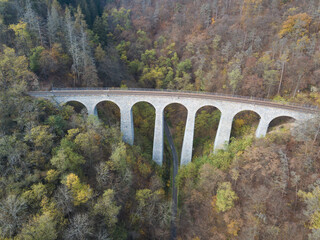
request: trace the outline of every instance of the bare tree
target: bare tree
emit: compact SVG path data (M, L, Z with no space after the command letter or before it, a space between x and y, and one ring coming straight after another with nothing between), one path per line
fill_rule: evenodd
M314 148L313 147L319 142L320 126L320 115L318 114L313 118L306 121L300 121L297 125L293 130L293 134L297 139L297 140L301 141L305 143L305 154L307 154L309 150ZM311 141L311 144L307 144L310 143Z
M280 55L279 63L281 64L281 75L279 83L278 90L277 94L279 95L280 93L281 87L283 80L284 72L285 68L285 64L289 61L288 56L288 52L286 52Z
M70 10L66 7L65 14L65 24L67 35L67 39L69 47L69 51L72 57L73 62L72 69L75 74L74 81L73 85L76 86L78 80L80 79L81 69L82 68L81 63L80 57L81 57L79 45L76 37L75 34L74 24L71 15Z
M95 86L98 84L98 79L97 72L91 52L91 48L88 41L87 36L86 29L87 27L82 13L80 7L79 7L76 15L75 20L72 19L70 11L67 7L65 13L65 26L67 34L67 39L69 47L69 51L72 57L73 62L72 69L74 73L74 86L78 85Z
M74 208L73 203L73 199L71 193L70 193L65 185L61 185L57 190L54 196L58 206L64 214L68 214L68 215L72 212Z
M79 240L83 240L88 239L89 236L92 235L93 227L92 229L92 224L87 214L83 213L78 213L72 218L68 227L65 232L64 237L64 239Z
M62 19L59 13L59 3L56 1L54 1L51 7L51 10L48 9L47 27L48 35L50 46L52 46L54 42L56 42L59 38L58 39L57 34L62 28Z
M37 35L40 42L41 46L44 46L44 39L42 31L42 23L39 17L33 10L30 1L28 0L26 6L26 8L25 13L23 17L24 21L28 23L28 26L32 32L33 30Z
M2 236L5 237L12 237L22 225L24 219L24 215L26 208L26 206L25 201L19 198L15 195L10 195L5 199L3 199L0 203L0 231Z

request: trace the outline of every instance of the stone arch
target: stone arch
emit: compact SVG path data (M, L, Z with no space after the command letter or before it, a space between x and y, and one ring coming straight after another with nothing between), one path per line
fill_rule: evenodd
M207 104L209 105L204 105L198 108L195 114L194 136L193 147L193 156L196 156L202 154L203 150L213 144L216 136L220 120L221 120L221 110L217 107L213 105Z
M133 115L134 139L134 143L142 148L142 152L147 153L151 157L152 155L154 135L155 123L156 110L154 106L154 105L147 101L140 101L136 102L132 105L131 110Z
M164 104L163 111L169 106L175 104L175 105L179 105L183 107L188 111L188 107L184 104L182 102L176 101L172 101L174 102L167 103L165 106Z
M244 134L249 133L252 128L256 130L261 119L261 115L256 111L249 109L243 109L245 110L238 111L233 117L231 133L230 137L239 137L243 135Z
M155 109L156 109L155 105L153 105L155 104L150 101L146 100L139 100L137 101L136 101L132 104L131 109L131 111L133 107L137 104L142 103L146 103L150 105Z
M64 101L63 105L69 105L73 107L75 111L75 112L80 113L82 113L84 110L88 115L88 108L85 104L80 101L76 100L69 100L65 102Z
M120 116L121 118L120 108L118 104L113 101L107 100L102 100L97 103L94 108L94 112L99 118L101 120L106 124L110 126L120 126Z
M260 112L253 109L246 108L244 109L243 109L239 111L237 111L234 115L233 120L236 116L236 115L240 114L244 112L251 112L259 116L260 120L262 115Z
M291 116L285 115L281 116L275 117L269 122L267 130L267 133L271 131L275 128L281 125L288 123L292 123L296 121L297 121L297 119Z

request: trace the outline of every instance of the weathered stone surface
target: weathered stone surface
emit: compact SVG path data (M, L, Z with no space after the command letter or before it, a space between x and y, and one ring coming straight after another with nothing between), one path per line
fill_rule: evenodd
M78 91L79 90L72 91L39 92L29 92L31 96L49 99L60 104L63 104L72 101L76 101L85 105L89 114L97 115L96 105L103 101L110 101L116 104L120 108L121 116L121 129L124 141L132 145L134 141L134 130L132 112L132 106L139 102L148 102L154 107L156 112L153 151L153 158L158 164L162 164L163 156L163 111L166 106L173 103L178 103L186 107L188 114L183 143L181 157L181 164L186 164L190 162L192 158L192 154L195 116L198 110L205 106L212 106L218 108L221 112L221 117L217 133L214 144L215 149L223 148L225 144L229 142L233 118L238 112L250 110L257 113L261 117L256 133L256 137L262 137L266 135L269 124L275 118L283 116L291 117L299 121L306 120L312 118L314 114L311 112L303 111L303 109L290 109L289 107L272 104L257 104L253 101L237 100L224 99L212 97L207 97L195 94L184 94L169 92L146 92L126 91L126 93L106 90Z

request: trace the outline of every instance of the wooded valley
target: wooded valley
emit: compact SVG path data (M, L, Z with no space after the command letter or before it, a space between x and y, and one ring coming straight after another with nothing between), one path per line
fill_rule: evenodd
M213 153L213 145L221 114L216 107L202 107L196 115L192 163L180 167L176 180L178 189L178 216L172 216L172 157L169 145L165 139L164 162L160 167L152 159L155 112L151 104L139 103L132 108L136 139L133 146L123 143L120 129L120 110L115 104L105 102L98 105L98 116L88 115L81 104L73 102L60 106L49 101L28 96L27 91L74 87L81 88L96 87L145 88L213 92L263 98L278 102L320 106L320 2L316 0L121 0L0 0L0 239L28 240L79 239L171 239L170 223L173 217L176 223L178 240L277 239L320 240L320 117L295 126L290 118L277 119L270 124L266 138L254 138L260 116L250 111L238 113L233 122L230 144L224 149ZM163 110L180 157L186 121L187 111L181 104L171 104Z

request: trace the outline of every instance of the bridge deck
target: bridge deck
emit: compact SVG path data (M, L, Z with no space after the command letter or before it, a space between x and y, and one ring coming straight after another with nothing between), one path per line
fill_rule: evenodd
M137 102L146 101L150 103L155 109L155 121L153 151L153 158L158 164L162 164L163 156L163 130L164 108L172 103L178 103L186 107L188 113L186 123L181 153L181 164L186 164L191 161L192 155L195 120L197 111L202 107L208 105L217 107L220 111L221 115L214 143L214 150L224 148L225 144L229 142L234 118L236 114L242 111L252 111L256 113L261 117L256 132L256 137L262 137L266 135L270 122L279 117L285 116L293 118L299 121L303 121L311 119L319 110L314 107L291 104L283 104L264 99L218 94L214 93L192 92L154 90L150 89L53 89L53 91L49 91L29 92L30 96L41 97L60 103L65 103L69 101L79 101L86 107L88 114L98 115L97 106L101 101L110 100L117 104L120 110L120 128L123 135L123 140L132 145L134 142L134 129L132 108Z
M38 91L28 92L32 96L40 97L57 96L65 97L74 96L93 96L109 94L116 95L131 95L148 96L171 97L196 98L225 101L245 103L264 106L273 107L303 112L310 113L315 113L320 111L316 106L309 106L290 103L285 104L271 101L266 99L262 99L251 97L246 97L229 95L213 93L199 92L168 91L160 90L155 90L147 89L149 90L135 89L95 89L97 90L89 89L58 89L60 90L46 91Z

